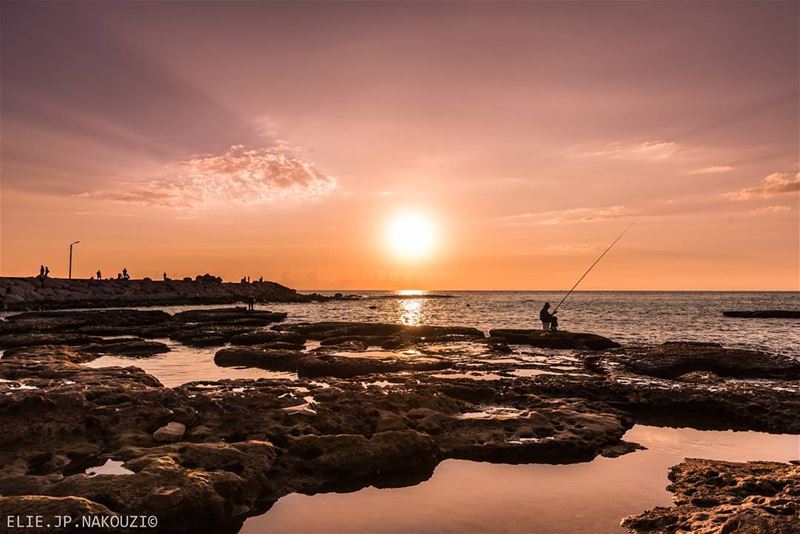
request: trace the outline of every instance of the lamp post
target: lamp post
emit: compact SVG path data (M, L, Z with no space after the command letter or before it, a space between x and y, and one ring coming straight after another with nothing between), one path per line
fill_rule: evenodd
M68 278L71 279L72 277L72 268L73 250L73 246L76 244L80 243L80 241L76 241L69 244L69 273Z

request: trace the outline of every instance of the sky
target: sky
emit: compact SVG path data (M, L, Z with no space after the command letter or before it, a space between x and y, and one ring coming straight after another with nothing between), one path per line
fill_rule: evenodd
M228 280L262 277L301 289L567 289L627 225L636 224L581 284L583 290L800 290L800 2L321 2L2 2L0 6L0 128L0 276L31 276L45 263L57 278L67 275L69 243L75 240L74 277L114 276L125 266L133 278L217 274ZM426 254L403 255L390 247L393 224L410 216L427 220Z

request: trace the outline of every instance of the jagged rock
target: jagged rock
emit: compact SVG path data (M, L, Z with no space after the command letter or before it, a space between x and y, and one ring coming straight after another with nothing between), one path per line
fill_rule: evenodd
M234 345L261 345L269 343L289 343L302 346L306 343L306 339L303 335L279 332L272 330L251 330L230 337L229 342Z
M792 319L800 319L800 310L757 310L755 311L723 311L723 315L727 317L746 318L769 318Z
M50 324L57 329L74 328L86 325L111 327L156 325L166 322L171 316L166 312L155 310L144 310L116 309L114 310L59 311L30 312L13 315L6 318L9 322L34 326L38 324Z
M180 441L185 434L186 428L182 423L175 422L171 422L166 425L157 429L153 434L154 439L159 442L173 442Z
M393 475L423 474L423 479L429 477L439 460L439 449L429 436L410 430L378 432L370 438L361 435L345 434L326 436L305 436L291 440L284 461L298 472L307 474L307 480L301 480L301 487L308 486L321 489L343 482L349 484L358 481L362 484Z
M570 332L562 330L554 331L549 331L521 329L494 329L489 332L489 342L529 345L542 348L592 350L603 350L620 347L620 345L607 338L595 334Z
M696 459L689 459L670 469L669 478L672 483L667 488L675 494L673 507L657 507L641 514L623 519L623 526L638 533L709 532L739 532L755 534L795 534L800 531L800 466L773 462L756 462L738 463Z
M668 342L657 346L638 349L630 349L623 355L616 356L616 360L629 371L637 374L665 378L675 378L692 372L709 372L721 377L744 378L765 378L796 379L800 378L800 361L788 357L750 350L725 348L716 343L678 342Z
M80 517L93 515L110 517L116 514L103 505L81 497L68 496L64 497L55 497L40 495L20 495L16 496L0 496L0 517L3 517L3 526L8 527L7 520L15 516L21 525L26 525L27 517L34 521L38 518L42 527L18 527L20 531L39 534L63 532L68 529L78 530L70 527L74 527ZM92 528L93 532L110 532L116 530L109 528ZM64 526L64 521L68 516L74 523Z
M415 326L381 323L327 322L286 325L281 329L305 335L310 339L318 340L339 339L344 340L363 340L369 345L383 344L390 339L410 341L446 341L484 339L484 334L479 330L471 327L451 326Z
M321 354L314 356L303 358L298 362L297 369L299 376L308 378L331 376L341 378L347 378L370 374L405 371L428 371L445 369L451 365L445 360L428 357L390 357L384 358L370 357L340 356L328 354Z
M278 350L260 347L237 347L220 350L216 353L214 359L215 364L224 367L238 366L253 367L277 371L296 371L301 360L309 356L297 351Z
M163 353L169 352L169 347L164 343L133 338L125 338L123 339L105 339L89 345L80 346L79 350L84 353L101 354L113 354L131 357L145 357Z
M84 345L94 343L102 342L103 338L79 334L67 333L19 333L0 336L0 349L24 347L30 347L44 345Z
M236 308L228 308L208 309L190 310L177 313L172 317L173 321L184 323L210 323L216 326L223 325L264 326L284 320L288 314L281 312L275 312L256 310L248 310L245 308L238 307Z

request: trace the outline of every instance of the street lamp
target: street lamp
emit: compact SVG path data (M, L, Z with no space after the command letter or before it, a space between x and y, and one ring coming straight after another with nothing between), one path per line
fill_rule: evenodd
M73 245L80 243L80 241L76 241L69 244L69 274L68 278L71 279L72 277L72 267L73 249Z

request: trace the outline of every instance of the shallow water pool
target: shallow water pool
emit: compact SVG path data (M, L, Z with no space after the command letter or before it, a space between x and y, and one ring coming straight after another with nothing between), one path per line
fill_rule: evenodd
M706 458L733 461L762 460L785 461L800 458L800 436L759 433L666 428L637 425L626 434L625 440L638 442L648 448L616 458L597 458L591 462L565 465L507 465L448 459L439 465L430 479L416 486L390 489L367 488L347 494L328 493L311 496L292 494L280 499L266 514L245 521L241 533L396 532L517 532L558 533L624 533L619 524L622 518L655 506L671 505L672 494L666 491L668 468L688 457Z

